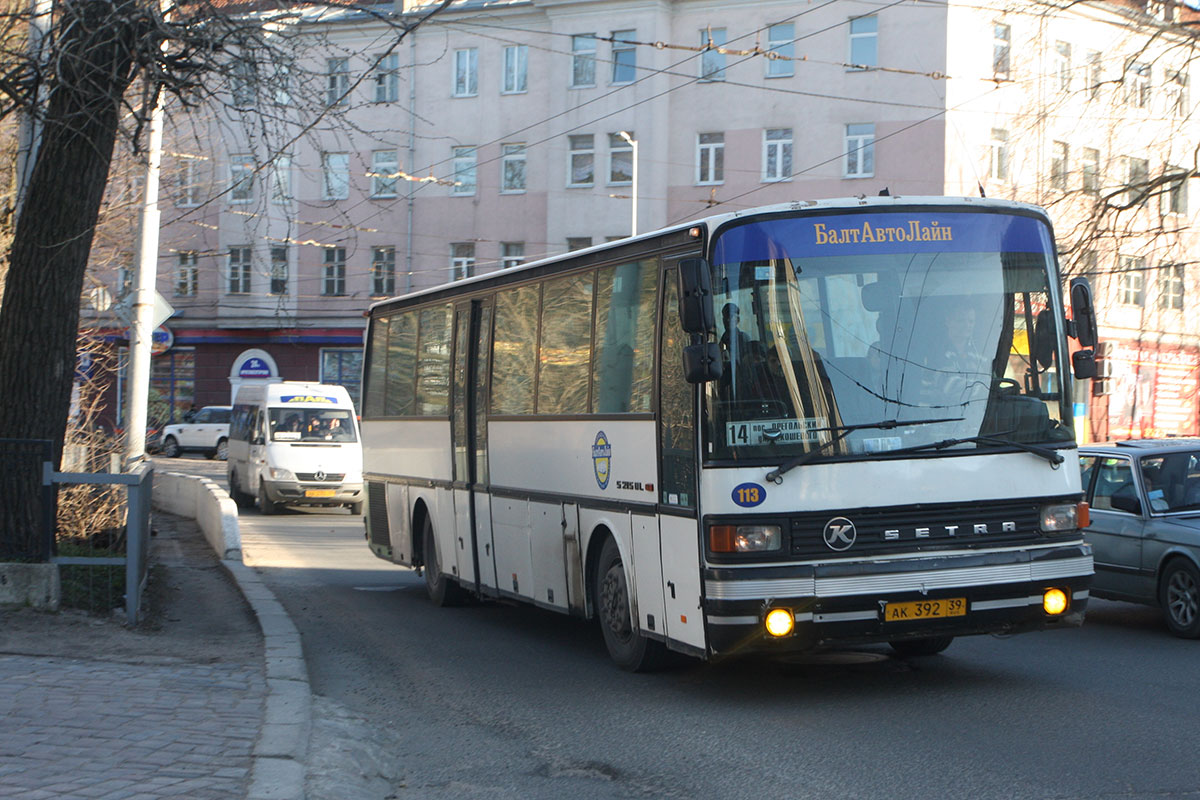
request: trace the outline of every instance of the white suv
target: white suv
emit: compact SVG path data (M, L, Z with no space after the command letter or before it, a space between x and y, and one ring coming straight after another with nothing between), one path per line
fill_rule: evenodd
M231 406L207 406L197 411L190 421L168 425L163 428L161 439L161 451L164 456L172 458L179 456L186 452L198 452L219 460L226 460Z

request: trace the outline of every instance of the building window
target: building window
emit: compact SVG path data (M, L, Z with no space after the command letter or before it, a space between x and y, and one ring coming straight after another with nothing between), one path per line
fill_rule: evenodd
M327 296L345 296L346 264L346 249L342 247L325 247L324 252L324 261L322 295Z
M1164 265L1160 270L1158 281L1158 308L1164 310L1173 310L1182 311L1184 307L1184 267L1180 265Z
M1145 206L1149 191L1149 163L1147 159L1128 157L1127 162L1127 188L1126 201L1131 205Z
M325 153L322 157L323 198L327 200L347 199L349 195L349 153Z
M1008 80L1011 73L1010 59L1011 55L1011 29L1009 25L1000 23L994 23L993 28L993 78L997 80Z
M870 123L847 124L845 130L843 173L844 177L851 178L873 177L875 157L874 151L875 133L875 125Z
M1119 300L1121 304L1142 307L1144 303L1144 282L1145 262L1143 258L1123 256L1119 259L1120 268L1119 281Z
M229 248L228 255L228 294L249 294L251 287L251 247L238 246Z
M1151 85L1151 67L1149 63L1130 60L1127 64L1123 78L1124 86L1124 101L1128 105L1140 108L1148 108L1150 103Z
M350 80L348 58L328 58L326 64L326 105L331 106L345 103L345 99L349 90Z
M254 170L253 155L247 154L235 154L230 156L230 203L247 203L253 201L253 184Z
M630 83L636 80L636 45L632 43L636 40L636 30L622 30L612 32L612 68L611 83L616 84Z
M186 157L178 160L178 184L179 188L176 200L176 207L193 207L199 205L201 201L201 188L199 178L199 159Z
M396 150L381 150L372 152L371 196L375 198L393 198L397 196L398 176L398 156Z
M188 297L195 296L197 292L198 276L198 253L191 251L180 251L178 255L178 260L175 289L175 296Z
M876 15L852 18L849 23L849 52L850 68L855 70L872 68L878 66L877 44L878 40L878 21Z
M239 59L233 63L230 78L230 85L233 105L237 108L248 108L254 106L256 98L256 84L255 67L253 63L243 59Z
M1072 78L1072 48L1069 42L1057 41L1055 45L1055 69L1060 92L1066 92L1070 90Z
M372 248L371 276L372 280L372 295L377 296L392 296L395 292L395 275L396 259L394 246L382 246Z
M453 96L458 97L468 97L477 95L477 60L478 52L476 48L468 48L454 51L454 73Z
M501 191L507 193L518 193L526 191L526 149L523 143L501 144L501 168L502 172L501 181Z
M1187 191L1189 171L1179 167L1167 166L1166 173L1171 178L1164 196L1164 212L1172 214L1188 214L1188 202Z
M291 157L286 155L279 155L272 164L270 172L271 202L280 205L289 203L293 199L291 165Z
M1087 76L1089 97L1094 100L1098 97L1103 80L1102 52L1096 51L1089 51L1086 56L1087 64Z
M524 44L504 47L504 58L503 93L523 93L527 91L527 58L528 48Z
M585 249L592 246L592 237L568 237L566 244L568 252Z
M343 386L349 394L355 408L360 408L360 397L362 366L362 348L323 348L320 353L321 357L319 381L323 384L334 384Z
M594 144L594 136L590 134L569 135L569 171L568 186L590 186L594 184L595 159Z
M1189 105L1188 76L1183 70L1167 71L1166 82L1166 87L1168 94L1168 105L1170 114L1176 117L1183 118L1187 117L1190 111Z
M397 53L390 53L379 58L376 67L374 78L375 89L374 98L376 103L395 102L399 99L399 58Z
M474 274L475 258L475 243L452 243L451 248L450 268L452 281L470 277Z
M633 148L631 143L618 133L610 133L608 137L609 151L609 169L608 184L631 184L633 179ZM632 131L626 131L631 140L636 138Z
M275 63L274 68L274 74L269 80L268 88L272 91L274 103L280 106L289 106L291 102L291 66L287 63Z
M793 23L781 23L769 26L767 36L766 78L794 76L794 68L795 36Z
M119 256L120 265L117 272L118 296L120 298L126 297L133 289L134 272L133 265L133 254L130 252L122 252Z
M1082 188L1085 193L1092 194L1098 194L1100 187L1099 164L1099 150L1092 148L1083 148L1080 160L1080 165L1082 176Z
M501 268L507 268L516 266L524 262L525 256L525 247L523 242L506 242L501 244Z
M1050 179L1051 188L1061 191L1066 191L1068 187L1069 165L1068 159L1069 153L1068 144L1060 141L1054 141L1052 145Z
M697 143L697 184L705 185L723 183L724 139L724 133L699 133Z
M764 134L763 165L763 182L769 182L790 180L792 172L793 131L789 128L765 129Z
M454 185L452 189L452 195L474 195L476 191L476 148L471 146L453 148Z
M726 43L726 28L709 28L700 31L700 45L705 48L701 55L701 67L700 78L704 81L725 81L726 55L720 50Z
M289 262L289 248L285 246L271 246L270 251L271 259L270 294L282 296L288 294Z
M1009 176L1009 164L1008 131L1004 129L991 129L991 140L989 144L989 163L988 178L999 181L1007 181Z
M596 39L593 33L572 36L572 69L571 88L581 88L595 86Z

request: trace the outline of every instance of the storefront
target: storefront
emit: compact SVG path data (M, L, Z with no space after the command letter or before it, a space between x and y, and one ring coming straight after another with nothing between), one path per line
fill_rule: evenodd
M1198 395L1200 380L1200 350L1190 347L1167 346L1133 340L1108 340L1101 343L1098 362L1100 374L1093 384L1091 419L1094 441L1177 436L1195 436L1200 434Z

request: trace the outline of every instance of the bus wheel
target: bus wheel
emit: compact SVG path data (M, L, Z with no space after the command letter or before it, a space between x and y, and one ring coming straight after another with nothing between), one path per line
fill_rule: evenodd
M276 514L280 511L280 505L269 499L266 488L260 483L257 499L260 512L264 516Z
M636 672L653 670L662 666L666 659L667 651L662 643L648 639L635 630L632 619L629 588L619 549L614 538L609 537L604 543L599 558L594 594L600 625L609 654L613 661L623 669Z
M903 657L931 656L942 652L950 645L954 637L949 636L918 639L900 640L889 641L889 646Z
M236 471L230 471L227 476L230 497L235 503L238 508L248 508L250 497L240 490Z
M427 514L424 518L422 536L424 565L423 570L428 595L435 606L444 607L460 605L463 600L463 590L448 576L442 574L438 560L432 522Z

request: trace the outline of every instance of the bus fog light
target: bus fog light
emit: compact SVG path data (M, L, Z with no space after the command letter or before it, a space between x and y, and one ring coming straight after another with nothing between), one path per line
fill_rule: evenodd
M710 527L710 548L712 552L727 553L760 552L780 549L782 541L780 527L773 525L719 525Z
M1043 595L1043 607L1046 613L1050 615L1058 615L1064 613L1068 607L1068 601L1067 594L1062 590L1057 588L1053 588L1045 591Z
M768 612L765 618L765 627L768 633L775 637L783 637L791 634L794 628L794 617L793 613L790 609L778 608L774 608Z
M1069 504L1059 504L1043 506L1040 515L1040 527L1043 532L1056 532L1073 530L1079 527L1079 510L1076 503Z

